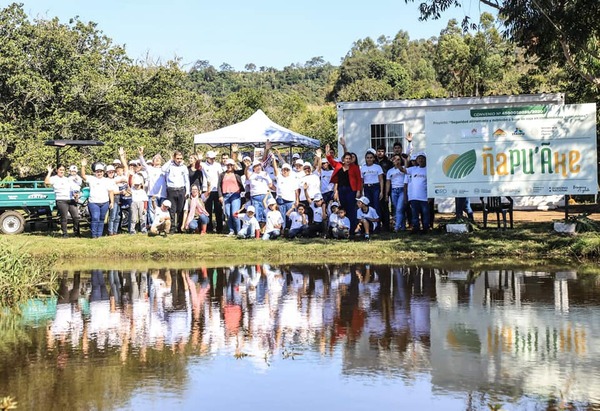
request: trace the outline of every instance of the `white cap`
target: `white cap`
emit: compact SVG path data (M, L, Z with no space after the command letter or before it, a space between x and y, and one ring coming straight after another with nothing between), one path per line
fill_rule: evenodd
M322 158L321 163L323 164L328 163L328 162L327 158L323 157L325 158Z
M235 161L234 160L230 158L231 159L227 159L225 162L225 165L235 165Z
M94 171L102 170L103 172L105 169L105 168L103 164L97 164L94 169Z
M167 200L163 201L162 205L168 208L172 207L171 206L171 204L170 200Z
M323 197L321 193L317 192L318 193L315 193L313 200L316 201L324 200L323 199Z
M252 159L248 156L244 156L242 159L242 161L244 161L249 160L247 161L252 161Z
M356 200L361 202L366 205L369 205L370 203L369 199L365 196L363 196L361 197L356 199Z
M251 205L246 208L247 213L251 212L255 213L255 207Z
M114 159L112 163L113 165L116 164L122 164L122 162L118 159Z
M300 158L300 154L296 153L295 152L292 156L292 159L295 159Z
M303 167L310 167L312 170L312 164L309 162L304 162L303 165Z
M426 156L425 152L421 151L422 152L418 152L416 155L416 157L422 156L426 158Z
M73 171L77 172L78 170L77 166L76 165L72 165L69 167L69 171Z
M335 201L333 202L332 202L330 206L332 207L336 206L334 207L339 207L339 203Z
M374 155L376 154L376 150L372 148L369 148L366 152L366 153L370 153Z
M302 159L297 159L296 161L295 159L294 165L304 165L304 161L300 160Z
M218 155L217 154L215 151L211 150L210 150L206 153L206 157L209 158L214 158Z
M278 202L272 197L270 197L267 202L268 207L269 206L273 204L275 204Z
M290 164L286 163L284 163L281 167L282 170L285 169L291 170L292 166L291 168Z
M252 164L252 166L253 168L258 165L262 166L262 162L258 160L254 160Z
M113 171L115 171L115 167L113 165L109 165L107 166L106 167L106 172Z

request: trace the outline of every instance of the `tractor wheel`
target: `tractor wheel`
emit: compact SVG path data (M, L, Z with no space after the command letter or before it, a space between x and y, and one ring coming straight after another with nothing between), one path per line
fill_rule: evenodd
M0 232L7 234L19 234L23 232L25 227L25 220L23 216L19 212L13 211L6 211L0 215Z

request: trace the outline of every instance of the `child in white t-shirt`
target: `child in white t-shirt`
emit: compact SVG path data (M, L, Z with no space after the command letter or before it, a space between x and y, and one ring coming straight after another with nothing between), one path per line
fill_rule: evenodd
M241 224L241 228L237 236L240 239L247 239L251 238L260 239L260 226L255 214L256 211L254 206L248 205L245 210L247 212L243 213L243 208L239 211L234 214L234 217L239 218Z
M129 234L136 234L136 226L139 221L140 232L145 233L147 232L146 225L147 217L146 212L148 197L144 187L144 177L139 173L132 175L131 198L132 201L130 210L130 217Z
M377 213L374 208L369 206L370 202L367 197L364 196L357 199L357 219L358 223L355 232L357 234L363 234L365 240L370 240L370 235L377 227L380 219Z
M304 234L308 229L308 217L305 212L305 207L303 204L299 204L297 207L294 205L288 210L287 215L291 222L290 227L288 234L288 238L292 239L296 237Z
M346 216L346 212L344 208L340 207L336 209L336 213L331 215L329 222L331 229L331 234L333 238L338 239L345 239L349 238L350 222L349 218Z
M266 224L264 229L264 233L262 239L264 240L277 239L281 234L281 230L283 226L283 218L280 212L277 207L277 201L271 196L267 202L267 206L268 210L266 217Z

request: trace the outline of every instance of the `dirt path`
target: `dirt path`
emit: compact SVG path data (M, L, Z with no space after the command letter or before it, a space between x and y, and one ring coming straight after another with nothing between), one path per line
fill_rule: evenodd
M555 220L563 219L565 215L564 210L550 210L546 211L534 210L515 210L513 215L514 217L514 222L546 222L551 223ZM483 218L481 211L475 211L474 215L476 222L482 222ZM436 219L439 218L440 220L453 217L453 214L436 214ZM490 214L488 217L488 224L496 224L496 219L495 214ZM589 215L589 218L600 221L600 213L594 213ZM578 212L570 212L570 215L578 215Z

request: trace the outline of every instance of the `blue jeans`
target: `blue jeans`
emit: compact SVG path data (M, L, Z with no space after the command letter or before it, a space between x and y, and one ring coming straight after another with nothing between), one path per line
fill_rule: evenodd
M238 238L242 239L246 239L255 238L255 233L252 229L252 225L247 225L247 226L240 229L237 235Z
M120 212L121 212L121 208L117 201L115 201L111 210L110 208L108 227L108 234L117 234L120 230L121 217Z
M91 230L92 238L98 238L102 236L104 227L104 222L107 212L109 208L109 202L104 203L88 203L88 210L90 214L91 218Z
M281 231L279 229L275 229L269 233L264 233L262 239L265 240L272 240L276 239L281 235Z
M287 212L291 207L294 203L294 201L285 201L282 197L278 197L276 201L284 223L282 229L284 229L289 226L289 220L287 216Z
M430 217L429 206L428 201L410 200L410 205L412 213L412 222L413 230L418 231L419 229L419 215L421 216L422 228L423 231L427 231L430 227Z
M251 197L251 202L253 206L254 206L256 210L255 215L256 215L256 219L260 222L266 222L266 218L265 211L263 203L263 201L266 195L262 194L264 195L256 195Z
M380 217L382 215L380 207L380 198L379 200L380 192L380 184L375 184L373 185L364 185L363 188L364 195L370 200L370 206L375 209L375 210Z
M239 220L233 216L233 213L239 210L241 206L241 200L240 193L228 193L223 195L223 201L224 211L227 218L227 224L230 232L238 233L240 229L240 224Z
M208 216L204 215L199 215L197 219L193 219L189 224L189 230L193 231L197 230L199 226L199 221L201 225L207 225L209 221Z
M392 188L391 195L391 199L395 212L395 230L406 230L405 208L405 204L404 187L399 187L397 188Z
M346 214L350 221L351 225L350 229L350 233L354 233L357 223L357 209L356 192L352 190L351 186L338 186L338 196L340 201L340 205L346 210Z

